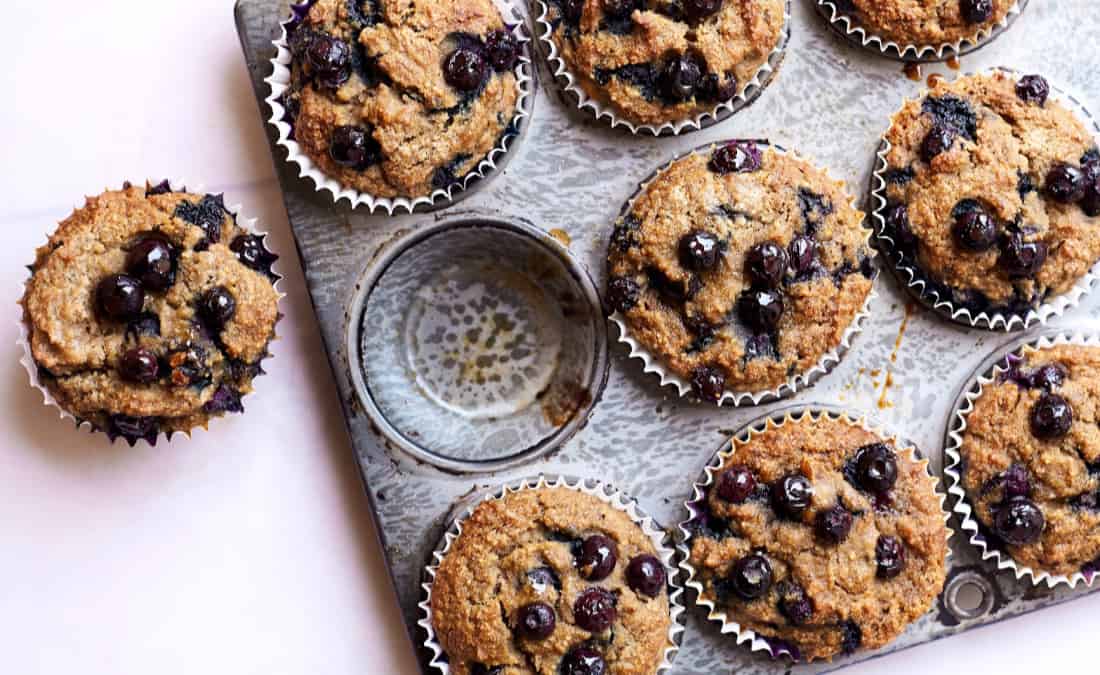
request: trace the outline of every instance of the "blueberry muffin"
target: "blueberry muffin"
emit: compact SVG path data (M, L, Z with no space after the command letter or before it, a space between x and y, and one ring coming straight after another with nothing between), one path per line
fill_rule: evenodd
M742 93L783 38L786 0L548 0L553 42L571 74L588 97L614 109L618 117L637 124L659 125L695 117Z
M1100 346L1061 345L1042 349L1026 347L1020 358L1010 357L1007 370L994 382L984 387L969 415L960 448L962 485L988 544L1009 554L1018 564L1057 575L1071 575L1079 571L1096 570L1100 546Z
M886 645L928 610L944 585L947 544L945 516L924 461L918 461L912 452L847 420L806 414L734 442L703 500L693 505L695 517L689 524L690 563L702 588L700 596L743 628L751 630L799 660L812 661Z
M507 136L516 134L514 120L519 92L515 70L521 49L492 0L418 0L410 3L393 0L315 0L302 20L288 27L288 43L292 55L291 84L282 101L301 151L325 173L346 187L377 197L416 198L460 183Z
M166 184L144 187L128 186L93 197L63 222L38 251L21 301L30 350L38 370L38 380L64 410L114 439L120 436L132 445L140 438L154 444L160 433L186 432L228 412L243 412L241 397L250 392L275 331L278 295L271 267L276 258L264 245L263 237L243 230L218 196L175 192Z
M462 524L462 531L444 558L435 577L431 599L432 625L447 656L452 675L652 675L663 661L666 649L671 648L668 573L650 538L626 514L595 497L572 489L548 487L522 490L480 504Z
M893 241L892 256L903 267L912 268L940 300L975 314L1025 315L1051 298L1069 291L1100 257L1100 217L1100 156L1094 136L1072 112L1050 97L1050 85L1038 74L1020 77L998 72L938 83L919 100L908 101L894 117L885 138L892 146L886 156L887 168L880 174L885 181L884 234Z
M610 308L621 313L631 336L672 372L691 383L698 397L718 403L725 391L758 392L774 389L819 363L825 353L836 348L871 291L875 270L862 213L853 206L844 186L808 162L751 141L736 141L679 158L647 185L616 224L609 244L607 301Z
M1010 9L1016 4L1016 0L832 0L837 9L837 16L845 16L870 34L896 43L904 49L907 45L924 46L937 46L975 39L980 34L988 31L1005 19Z

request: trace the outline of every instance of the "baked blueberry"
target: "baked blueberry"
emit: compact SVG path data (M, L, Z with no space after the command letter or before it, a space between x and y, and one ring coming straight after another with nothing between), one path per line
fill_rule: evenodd
M581 577L591 581L599 581L609 576L617 563L617 548L615 542L605 535L596 534L588 537L582 542L576 562L576 566Z
M519 58L520 49L518 42L512 33L506 30L496 30L487 34L485 42L489 61L495 71L502 72L514 69Z
M793 238L788 247L788 256L790 267L797 277L801 277L809 273L812 269L815 261L817 250L816 242L810 237L804 235L800 235Z
M101 312L105 317L116 321L127 322L138 318L144 305L145 293L138 279L124 274L115 274L105 278L97 285L96 294L97 304Z
M352 57L351 47L344 41L326 34L317 34L310 42L305 51L307 61L322 83L331 87L336 87L346 82L350 75L350 65Z
M1071 428L1074 420L1074 413L1072 407L1066 399L1058 394L1044 393L1032 409L1031 416L1031 431L1034 436L1043 440L1053 440L1065 436Z
M1028 387L1043 389L1050 391L1063 384L1067 373L1064 367L1059 364L1053 363L1044 365L1034 370L1027 378L1027 383Z
M1007 274L1010 279L1022 279L1036 276L1048 257L1048 247L1046 243L1041 241L1030 242L1024 239L1024 234L1020 232L1015 232L1008 235L1002 243L1002 252L998 260L999 267Z
M1010 499L1018 497L1026 497L1030 496L1031 490L1031 484L1029 471L1025 466L1018 464L1013 464L1001 474L1002 481L1003 495L1005 499Z
M840 625L841 635L841 648L843 653L850 654L856 651L862 644L862 630L856 623L850 620L846 620Z
M1026 75L1020 78L1016 86L1016 94L1019 99L1025 102L1031 103L1035 103L1041 106L1045 104L1050 92L1050 88L1046 79L1041 76L1037 75Z
M237 306L236 300L228 289L222 286L218 286L205 292L201 298L199 308L199 313L201 317L209 326L217 331L222 330L235 314Z
M697 90L697 95L703 100L716 103L727 101L736 96L738 88L738 81L735 74L727 73L720 75L716 73L707 73L702 79Z
M681 4L684 12L688 18L694 21L698 21L715 14L720 10L722 4L722 0L681 0Z
M746 270L755 283L774 289L778 287L784 278L788 265L788 258L787 253L779 244L770 241L751 247L746 256Z
M808 478L801 474L791 474L780 479L771 485L771 497L774 508L783 515L791 519L798 520L811 504L814 492L813 486Z
M884 579L891 579L896 577L904 570L906 562L906 550L903 543L897 537L886 535L880 535L876 543L875 550L878 577Z
M623 277L614 277L609 280L608 287L607 298L609 305L613 311L625 312L636 306L640 297L641 290L637 283L630 279Z
M887 208L884 217L887 233L891 235L900 249L907 252L914 252L919 244L919 240L912 231L909 219L908 208L906 204L896 204Z
M781 614L792 624L798 626L807 624L813 616L814 606L812 601L801 586L790 582L783 582L776 587L779 597L778 607Z
M965 21L972 24L982 23L986 21L991 17L993 10L993 4L992 0L960 0L960 7L961 13Z
M1015 498L1007 501L997 508L994 518L994 528L998 536L1010 545L1022 546L1038 541L1045 525L1045 519L1041 510L1032 502L1025 498Z
M859 487L869 492L876 493L884 493L893 488L897 479L897 459L894 451L884 444L878 443L861 448L857 453L855 460L855 477Z
M1046 194L1056 201L1065 204L1075 203L1084 199L1086 186L1085 173L1078 167L1065 163L1058 163L1051 168L1046 177Z
M715 366L700 366L693 371L691 379L692 389L696 396L702 400L714 403L718 403L721 399L725 389L726 376L722 370Z
M965 211L956 217L952 232L956 243L962 248L968 251L977 253L986 251L993 247L997 240L996 225L993 218L980 207Z
M128 274L138 279L145 289L153 291L164 291L175 282L176 268L176 249L170 242L160 236L149 235L136 242L127 255L126 270Z
M1080 202L1080 206L1087 216L1092 217L1100 216L1100 174L1087 177L1086 185L1084 195ZM1100 163L1096 166L1100 167Z
M118 372L121 378L131 382L142 384L150 384L158 378L159 365L157 357L147 349L138 347L128 350L121 356L118 366Z
M704 231L693 231L681 238L679 245L679 257L682 265L693 271L702 271L712 269L716 266L723 253L723 244L714 234Z
M763 597L771 588L773 577L772 567L766 557L758 553L754 553L740 559L733 565L728 577L728 581L733 591L743 600L750 601Z
M536 602L521 607L516 614L516 631L520 636L529 640L541 640L551 636L556 626L556 616L554 610L550 605L540 602Z
M633 557L626 568L626 580L629 587L637 593L653 598L657 597L665 587L667 582L667 574L664 566L654 555L645 554Z
M743 322L752 329L759 331L768 331L774 329L779 322L783 312L784 306L782 298L777 292L765 289L751 289L741 294L737 305L738 315Z
M750 141L734 141L716 150L713 154L709 165L712 171L719 174L740 173L754 172L760 169L762 161L761 153L757 145Z
M262 235L243 234L238 236L230 243L230 250L234 252L241 263L250 268L265 274L272 276L272 266L279 257L269 251L264 244Z
M953 127L937 123L931 129L925 137L921 144L920 150L921 158L927 163L931 163L933 159L941 154L950 150L958 133Z
M548 567L539 567L529 571L526 576L528 582L537 593L541 594L552 588L559 590L561 589L561 582L554 570Z
M817 533L821 539L829 543L838 544L848 538L853 522L853 514L839 504L819 512L815 520Z
M108 419L108 427L105 431L112 440L118 437L122 437L132 446L140 439L144 439L151 444L154 443L159 433L160 424L157 418L148 416L138 417L121 414L111 414Z
M443 66L444 78L452 87L461 92L471 92L480 88L487 78L489 70L489 65L483 52L471 46L464 46L457 47L445 60Z
M716 488L718 496L725 501L735 504L744 503L754 492L756 488L756 480L752 472L748 467L740 465L730 467L720 474L718 478Z
M696 60L688 55L679 55L669 59L662 70L661 81L663 91L670 99L680 101L689 99L693 96L696 88L702 78L702 70Z
M377 142L366 129L356 126L337 126L332 133L330 145L330 157L339 165L358 170L362 170L381 161L381 149Z
M573 609L576 624L582 629L592 633L601 633L609 628L614 622L617 617L617 598L612 592L601 587L589 587L582 592L575 601Z
M601 4L606 15L616 18L625 18L630 16L637 7L637 0L602 0Z
M601 654L591 647L582 645L573 649L563 657L560 668L561 675L607 675L609 671L606 663Z
M474 663L471 667L471 675L503 675L504 666L489 666L479 663Z

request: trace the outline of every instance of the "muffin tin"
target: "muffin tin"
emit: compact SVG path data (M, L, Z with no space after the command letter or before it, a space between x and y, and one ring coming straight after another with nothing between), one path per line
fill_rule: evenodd
M436 466L402 449L382 432L356 393L347 329L361 325L348 310L364 271L384 243L439 224L434 215L370 216L320 195L276 154L276 168L352 438L407 628L418 646L426 637L417 626L424 569L464 497L541 473L599 479L629 494L669 532L681 518L694 481L718 448L745 423L782 405L732 409L695 404L660 387L620 345L611 345L608 381L586 425L560 446L514 467L487 472ZM502 175L473 189L462 207L482 221L524 221L559 240L601 286L608 236L620 206L646 176L674 156L709 141L732 137L764 137L811 158L860 192L869 184L879 135L899 103L919 90L895 62L845 45L817 15L811 2L792 3L792 36L782 70L763 99L724 122L682 138L649 138L610 128L581 114L544 70L527 137ZM858 414L870 414L877 425L896 430L928 453L934 475L941 475L944 436L956 395L969 374L1006 336L955 326L909 302L905 292L884 275L858 341L833 372L790 401L797 404L835 405ZM888 647L835 662L793 667L793 673L822 672L1078 597L1089 591L1035 587L981 561L980 552L955 534L946 587L935 608ZM1043 72L1086 102L1100 101L1100 74L1090 67L1087 51L1049 49L1085 21L1100 21L1100 7L1088 0L1033 4L1003 41L963 59L967 71L1002 65ZM790 664L735 644L695 606L690 592L683 644L669 673L782 673ZM289 6L279 0L239 0L237 20L258 101L266 99L271 43ZM1048 322L1049 326L1093 330L1100 324L1100 301L1091 293L1073 310ZM427 673L429 651L418 652Z

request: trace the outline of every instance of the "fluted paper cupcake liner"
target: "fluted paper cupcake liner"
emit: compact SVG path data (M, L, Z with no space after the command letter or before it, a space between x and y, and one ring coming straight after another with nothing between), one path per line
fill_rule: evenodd
M31 387L39 391L43 398L43 405L56 411L60 419L71 421L79 429L92 433L101 432L107 435L105 431L96 428L91 422L76 417L59 403L45 385L41 382L39 368L34 358L30 343L30 331L23 313L23 300L30 277L21 284L19 305L21 310L20 317L18 321L19 337L16 343L22 353L20 361L27 373ZM235 218L238 227L252 234L267 238L268 232L256 228L257 219L241 217L241 205L226 205L224 209ZM185 182L166 181L156 184L145 181L127 181L125 185L145 185L149 187L166 184L171 192L188 192ZM144 438L138 440L154 446L163 435L169 443L174 435L182 433L189 438L199 429L208 431L207 427L202 426L179 432L158 432L151 443ZM276 291L279 303L286 296L277 288L283 277L275 270L277 262L272 264L273 285ZM273 357L270 348L278 339L278 334L271 337L268 354L261 358L261 363ZM242 401L247 400L250 404L256 400L256 390L242 397ZM191 190L191 194L205 194L204 188L200 185ZM111 439L112 444L122 436ZM136 440L129 445L137 445ZM282 313L276 314L281 319Z
M501 172L525 134L532 113L536 87L536 70L530 58L530 39L522 13L512 0L494 0L512 34L520 44L521 54L514 71L518 93L514 117L494 148L468 173L445 188L432 190L431 194L413 197L381 197L347 187L323 171L305 154L293 136L293 128L281 99L291 84L291 54L288 44L288 30L302 22L316 0L309 0L291 6L291 16L280 24L279 35L272 43L277 54L270 60L274 72L264 80L270 88L270 95L265 99L269 113L268 122L277 132L276 144L288 151L287 162L297 165L299 177L311 180L317 192L327 193L336 202L347 200L352 208L363 207L370 212L384 212L392 216L395 212L444 208L469 195L478 182L487 182Z
M636 123L623 118L611 107L591 98L579 84L561 55L553 36L553 26L549 17L550 7L547 0L531 0L535 18L536 34L551 73L565 92L575 100L577 108L592 115L598 120L606 120L612 128L625 127L632 134L649 134L655 136L678 135L706 128L724 120L751 104L761 95L777 74L784 57L791 34L791 0L786 1L782 32L776 46L748 83L740 87L736 96L715 106L710 110L689 118L657 125Z
M661 663L655 672L664 673L670 669L683 637L685 617L681 598L684 590L677 580L678 572L675 562L676 550L669 535L640 507L636 500L611 486L593 479L584 479L553 475L540 474L539 476L496 487L478 497L467 505L461 503L455 508L459 511L447 528L443 537L432 554L430 563L424 570L422 587L424 598L418 605L422 615L417 624L427 633L423 645L432 654L430 666L443 675L450 675L451 671L445 652L437 637L432 621L432 589L439 567L455 541L462 533L462 524L482 502L502 499L510 494L523 490L547 488L566 488L590 495L627 514L652 542L658 558L663 562L667 574L670 621L668 640Z
M895 246L896 242L886 233L884 213L888 206L886 193L887 185L884 173L889 167L886 158L892 147L886 137L890 126L881 139L871 180L871 221L874 227L876 243L896 279L919 303L958 324L974 328L1009 331L1026 329L1038 324L1045 324L1079 303L1100 277L1100 261L1096 262L1067 292L1048 300L1024 315L982 311L976 314L942 297L922 269L904 264L904 256ZM1100 127L1090 112L1074 97L1051 85L1049 99L1060 103L1076 115L1093 134L1100 145ZM998 67L959 76L990 75L1000 72L1018 79L1022 74L1010 68ZM924 89L912 100L919 100L928 94L930 90Z
M937 45L927 45L901 44L870 32L837 6L836 0L815 0L815 6L832 30L852 44L891 59L913 62L937 62L971 53L991 43L1011 27L1012 23L1022 14L1029 0L1018 0L1009 10L1004 18L991 26L982 28L970 37Z
M963 463L961 453L964 434L968 427L968 416L974 409L975 401L982 396L985 387L994 383L1027 353L1062 345L1076 345L1100 347L1100 335L1069 331L1048 331L1045 335L1014 340L1010 345L997 350L976 371L968 380L955 407L948 430L945 449L944 472L949 494L955 499L953 510L960 518L962 530L968 534L968 540L979 552L983 561L993 561L997 570L1010 570L1018 581L1028 580L1032 585L1053 588L1062 584L1074 588L1079 584L1091 585L1096 577L1096 572L1077 572L1072 575L1058 575L1019 564L1007 553L993 547L982 532L962 483Z
M777 387L757 392L726 390L717 405L753 406L785 399L811 386L834 369L850 349L855 338L862 330L864 321L870 316L870 307L877 295L874 284L878 277L877 272L872 287L863 304L843 333L839 345L823 354L815 365L803 372L793 376ZM629 357L643 362L643 372L658 375L662 387L674 386L682 398L692 393L691 383L682 376L669 371L661 359L631 336L629 324L621 312L615 311L609 318L618 328L619 336L618 341L629 348ZM653 182L678 161L691 155L704 154L733 141L728 140L704 144L673 158L644 180L620 210L620 217L626 216L632 209L635 202ZM767 145L777 152L800 158L798 154L766 141L757 140L758 145ZM876 257L875 250L870 244L871 230L866 229L866 241L871 256ZM858 210L854 197L851 204Z
M928 477L929 489L939 496L945 524L950 520L945 495L937 489L939 481L929 471L928 460L921 457L914 445L880 427L865 415L851 415L845 409L831 405L804 404L792 406L765 414L748 423L740 429L725 443L708 463L699 479L693 484L692 498L684 503L687 518L678 524L679 536L678 549L681 569L685 572L684 586L695 591L695 604L707 611L707 619L719 624L721 633L733 635L737 645L747 645L751 652L765 652L774 659L788 658L795 662L803 661L798 648L783 640L762 635L751 629L742 626L712 601L703 597L704 588L702 582L696 579L696 571L690 560L692 526L701 515L699 505L704 503L718 472L728 459L737 454L736 444L744 445L760 435L782 427L790 422L798 422L806 418L816 421L824 417L845 422L893 443L899 455L907 457L923 467ZM951 557L950 540L953 530L946 526L946 547L945 568Z

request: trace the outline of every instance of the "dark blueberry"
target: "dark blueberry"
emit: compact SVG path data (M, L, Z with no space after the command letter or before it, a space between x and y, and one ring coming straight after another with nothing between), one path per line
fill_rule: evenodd
M681 262L685 267L694 271L701 271L715 268L723 252L722 242L713 234L705 231L693 231L680 239L679 246L679 257Z
M1086 184L1085 173L1079 168L1066 163L1058 163L1050 169L1046 177L1046 194L1056 201L1065 204L1075 203L1082 200L1085 195Z
M1066 399L1059 395L1045 392L1031 410L1031 430L1033 435L1040 439L1051 440L1063 437L1068 433L1073 424L1074 414L1072 407Z
M310 42L305 52L308 62L325 85L338 86L347 80L350 75L349 65L352 59L352 49L346 42L328 35L321 34L315 36Z
M164 291L174 283L176 274L175 263L176 251L170 242L158 236L149 236L140 240L132 247L127 256L126 265L127 273L139 280L146 289L154 291Z
M637 593L653 598L657 597L665 587L667 582L667 575L664 565L653 555L644 554L634 557L630 562L626 570L626 580L629 587Z
M699 366L692 372L691 383L693 391L699 399L717 404L721 399L725 389L726 376L722 370L714 366Z
M884 173L884 178L887 183L899 185L903 185L912 181L915 176L913 169L908 167L902 168L889 168Z
M620 251L624 252L628 251L639 244L638 232L641 224L640 220L632 214L628 214L617 223L611 235L611 244Z
M896 456L893 450L883 444L874 444L860 449L857 454L855 466L856 470L856 479L860 487L869 492L876 493L886 493L893 487L897 479L897 467Z
M749 361L761 358L769 358L774 360L778 360L778 349L776 343L774 334L765 333L761 333L749 337L745 340L744 357L745 361Z
M377 142L365 128L356 126L345 125L336 127L333 131L330 142L330 156L338 165L358 170L362 170L378 162L381 158L381 148Z
M814 492L813 486L808 478L801 474L791 474L780 479L771 486L771 497L774 508L783 515L794 520L800 519L802 515L810 506Z
M454 88L462 92L470 92L480 88L488 76L489 66L484 54L479 50L472 47L462 46L453 51L445 60L443 67L444 79Z
M760 169L762 161L761 153L757 145L751 141L735 141L717 149L713 154L708 167L713 171L720 174L753 172Z
M961 214L956 218L953 230L954 239L959 246L966 250L973 252L983 252L991 248L997 242L997 233L994 219L982 210L973 210Z
M1024 466L1019 464L1013 464L1001 475L1004 499L1010 499L1018 497L1026 497L1030 496L1031 488L1030 477L1028 469Z
M817 250L816 242L808 236L801 235L793 238L788 248L788 257L790 266L797 276L802 276L810 272L814 264Z
M1024 102L1035 103L1041 106L1044 105L1049 95L1050 89L1049 85L1045 78L1039 75L1027 75L1020 78L1016 86L1016 96Z
M471 675L503 675L503 666L489 666L479 663L474 663L471 667Z
M196 346L192 346L188 348L176 350L168 354L165 360L169 370L168 375L169 382L173 385L179 387L191 386L204 387L211 378L211 372L205 364L205 356L202 349Z
M560 675L607 675L609 671L605 661L599 652L589 646L580 646L573 649L563 657L560 667Z
M123 379L140 384L147 384L157 381L159 366L157 357L148 350L140 347L129 350L123 354L119 361L118 372Z
M769 590L772 584L773 577L772 568L767 558L758 553L753 553L737 561L733 566L729 574L728 581L734 592L743 600L753 600L763 597Z
M688 350L694 352L704 350L712 344L721 326L717 326L709 323L705 317L697 316L690 316L684 318L683 322L685 326L696 338Z
M244 409L240 393L233 387L226 384L221 384L215 391L210 400L203 405L203 410L208 413L213 414L225 412L239 413L244 412Z
M266 248L263 235L243 234L236 237L230 244L230 250L234 252L241 263L250 268L268 275L272 275L271 267L279 257Z
M751 289L740 296L737 307L739 317L748 326L759 331L766 331L774 329L782 315L784 306L781 296L774 291L761 289Z
M855 652L862 645L862 631L856 623L850 620L846 620L840 625L841 635L841 649L844 654L850 654Z
M818 512L815 520L817 533L824 541L834 544L838 544L844 541L850 533L853 522L853 514L838 503L831 508Z
M991 17L993 10L993 4L992 0L960 0L960 7L961 13L965 21L972 24L982 23L986 21Z
M227 288L220 286L206 291L200 299L199 312L202 319L212 328L219 331L232 319L235 314L237 304L235 299Z
M1100 175L1090 178L1086 182L1086 186L1084 196L1080 202L1080 206L1087 216L1092 217L1100 216ZM1100 167L1100 163L1096 166Z
M574 25L578 24L582 17L585 4L585 0L560 0L561 9L563 16L567 22Z
M615 542L606 536L598 534L587 537L582 543L580 551L576 561L576 566L581 577L588 580L597 581L604 579L612 573L617 562L617 548Z
M1021 198L1021 200L1025 200L1027 195L1037 189L1035 184L1029 173L1018 172L1018 176L1017 191Z
M1007 501L998 508L994 516L994 529L997 535L1007 543L1011 545L1021 546L1033 543L1039 540L1045 524L1045 518L1039 507L1026 498L1016 498Z
M1064 383L1066 372L1065 368L1061 365L1056 363L1052 363L1040 367L1034 370L1027 378L1027 385L1033 388L1038 388L1050 391Z
M1023 234L1015 231L1002 242L1002 253L998 260L999 266L1012 280L1035 277L1047 259L1048 247L1046 243L1041 241L1031 242L1026 241Z
M600 633L608 629L617 617L617 597L610 591L600 587L589 587L581 593L575 601L573 609L575 622L582 629L592 633Z
M612 17L619 18L625 18L630 16L637 7L637 0L602 0L602 6L606 14Z
M681 0L681 4L684 12L688 18L697 21L716 14L720 9L722 4L722 0Z
M725 501L735 504L742 504L754 493L756 486L756 480L751 470L747 466L738 465L731 467L720 474L716 487L718 496Z
M204 230L208 242L217 243L220 239L222 226L226 212L222 195L206 195L197 203L182 200L177 206L174 213L175 216Z
M977 116L973 108L968 101L955 96L927 97L922 104L922 112L931 116L935 124L953 129L956 133L973 141L976 140L977 124Z
M170 183L167 179L155 185L147 186L146 191L146 197L170 193L172 190Z
M159 432L159 420L155 417L136 417L120 414L109 415L106 432L112 441L120 436L132 446L140 439L144 439L150 443L154 443Z
M783 582L778 586L779 602L778 607L780 612L791 624L799 626L808 623L814 614L814 606L812 601L806 594L804 589L799 585L789 582Z
M645 269L650 287L657 292L662 302L671 305L680 305L691 299L702 287L701 280L695 275L688 276L685 280L679 281L671 279L659 269L651 267Z
M554 610L550 605L540 602L535 602L522 607L517 611L515 620L517 633L522 637L531 640L541 640L551 636L556 626L556 616Z
M96 291L96 298L98 306L104 316L110 319L123 322L127 322L138 318L141 313L144 304L145 294L140 282L136 278L123 274L117 274L106 277L98 285Z
M540 567L530 570L526 575L528 582L538 595L544 593L550 588L561 589L561 582L555 571L551 568L547 567Z
M161 332L159 316L150 312L146 312L128 323L126 330L126 337L133 337L136 341L138 337L145 336L160 336Z
M779 286L785 275L788 264L787 252L779 245L769 241L752 247L746 255L746 270L753 280L759 284L772 288Z
M920 150L921 157L926 163L931 163L934 158L941 154L951 149L957 135L957 131L952 127L941 124L935 124L928 133L922 142Z
M708 73L703 78L698 87L697 94L700 98L708 102L719 103L732 99L737 93L739 83L735 75L731 73L721 75L714 73Z
M671 100L685 100L691 98L702 77L702 70L696 60L687 55L683 55L670 58L662 70L661 81L663 91Z
M875 551L878 578L891 579L896 577L904 570L906 563L906 550L904 545L898 538L887 535L881 535L876 542Z
M903 204L897 204L887 208L884 217L888 234L892 235L897 246L904 251L914 251L919 241L911 229L907 205Z
M625 312L636 306L640 297L640 287L631 279L623 277L613 277L608 281L607 300L612 311Z
M487 35L485 42L490 64L496 72L503 72L513 70L519 58L520 50L518 42L512 33L506 30L494 30Z

